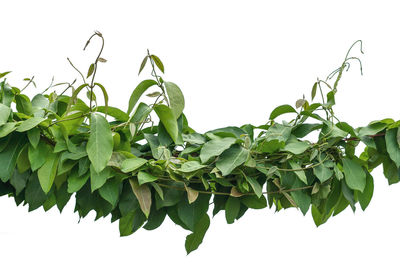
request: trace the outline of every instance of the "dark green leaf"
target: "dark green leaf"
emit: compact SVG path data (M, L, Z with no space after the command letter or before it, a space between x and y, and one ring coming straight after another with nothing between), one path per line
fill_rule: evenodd
M311 99L313 100L315 98L318 84L319 83L315 82L312 88L311 95Z
M229 196L227 200L225 206L225 214L226 220L228 224L232 224L238 215L239 214L240 206L240 202L239 198Z
M398 129L397 128L393 128L386 131L385 138L387 151L390 157L396 165L398 169L400 166L400 148L397 141L397 133Z
M10 116L11 112L11 108L5 105L0 103L0 126L4 125L8 120Z
M144 68L147 62L148 58L148 56L144 56L146 57L143 59L141 64L140 67L138 74L139 75Z
M185 246L187 254L188 254L197 249L202 242L204 238L205 234L208 229L210 224L210 220L207 214L204 214L202 218L200 220L196 225L194 230L192 234L191 234L186 237Z
M11 138L6 147L0 154L0 162L1 166L0 171L0 177L1 181L6 182L10 179L13 173L16 166L17 160L17 158L20 152L23 147L25 140L26 139L22 136L18 134L14 134Z
M46 159L44 165L39 168L38 173L38 178L41 186L44 192L47 194L50 190L52 186L57 172L57 168L59 160L59 154L51 153L50 153Z
M95 65L96 64L92 63L89 68L88 70L87 77L88 78L92 75L94 71Z
M366 171L366 185L363 192L358 192L358 200L363 211L364 210L368 207L368 206L370 202L373 195L374 187L374 183L373 178L368 171L367 173Z

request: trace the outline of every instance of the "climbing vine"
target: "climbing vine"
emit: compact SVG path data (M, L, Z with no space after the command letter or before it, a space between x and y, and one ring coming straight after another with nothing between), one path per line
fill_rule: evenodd
M371 171L381 164L389 184L397 183L399 179L400 155L400 122L389 119L374 121L364 127L355 128L337 118L333 109L340 79L352 62L359 64L362 73L360 58L349 55L357 45L362 53L362 41L357 41L351 46L342 64L324 80L317 79L311 89L311 94L296 101L294 105L282 105L273 109L266 123L258 126L247 124L240 127L227 127L200 133L191 128L183 112L185 103L183 94L177 84L163 80L164 66L160 58L148 51L139 68L139 74L148 68L153 78L141 81L132 92L126 112L108 105L107 89L96 79L97 68L108 61L101 56L104 46L104 38L100 32L95 32L86 43L85 50L96 37L102 42L101 50L85 75L68 59L80 78L70 83L52 84L31 99L23 93L27 90L35 91L34 77L25 79L27 85L20 89L7 83L6 76L10 72L0 73L0 146L0 195L7 195L14 198L17 205L29 205L29 212L41 207L46 211L56 206L61 212L71 198L75 198L75 210L81 219L94 209L97 219L111 215L111 222L118 221L121 236L127 236L142 228L149 230L157 229L167 216L176 224L191 232L185 240L187 254L199 247L210 224L210 216L223 212L228 224L240 219L248 209L274 208L278 210L295 207L305 214L310 212L317 227L349 207L354 211L358 202L362 210L366 209L373 195L374 183ZM139 102L143 93L155 100L150 103ZM277 118L283 114L293 115L291 120L278 122ZM356 147L362 144L365 148L360 155L356 155ZM318 138L314 142L306 139L312 134Z

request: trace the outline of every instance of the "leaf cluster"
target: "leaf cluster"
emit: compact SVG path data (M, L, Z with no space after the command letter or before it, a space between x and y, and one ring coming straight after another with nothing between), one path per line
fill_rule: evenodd
M355 128L337 119L333 111L338 83L344 71L348 70L350 61L356 59L347 55L342 65L325 80L319 80L312 86L310 102L304 96L293 105L282 105L272 110L267 123L257 126L247 124L240 127L225 127L199 134L190 127L184 113L184 98L180 89L175 83L164 81L157 71L164 73L164 66L159 57L148 52L139 69L139 73L150 65L152 78L140 82L132 92L126 112L108 105L108 96L106 88L94 79L98 63L107 61L100 56L104 45L103 36L98 31L88 40L85 49L94 35L100 37L103 45L97 58L90 66L86 77L81 75L83 83L75 88L74 83L55 84L30 99L19 88L10 86L5 78L0 84L0 194L13 197L17 205L29 205L29 211L42 207L46 211L56 206L61 212L71 198L75 198L75 210L82 219L93 209L97 219L111 215L111 222L118 222L121 236L127 236L141 228L152 230L158 228L168 216L174 223L191 232L186 239L185 246L188 254L201 244L210 223L209 216L224 212L228 225L239 219L250 209L274 208L278 211L289 208L299 209L304 215L310 211L317 227L349 207L355 212L357 202L365 210L373 196L374 184L371 171L381 165L390 185L399 182L400 152L400 122L389 119L374 121L364 127ZM155 90L146 95L155 101L150 104L139 101L151 88ZM292 120L277 122L277 118L285 113L294 115ZM99 105L94 89L99 89L104 99L104 105ZM47 91L60 85L68 85L61 93ZM366 147L360 155L356 155L356 147L362 144ZM318 137L312 142L307 139L311 135ZM85 89L87 99L80 97ZM10 72L0 73L1 79ZM328 82L336 77L332 87ZM321 100L316 102L318 90ZM158 117L158 122L153 122L153 117ZM93 81L85 82L91 76Z

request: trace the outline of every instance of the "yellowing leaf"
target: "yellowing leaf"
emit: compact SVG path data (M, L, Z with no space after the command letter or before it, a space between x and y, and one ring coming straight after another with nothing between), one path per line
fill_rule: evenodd
M198 191L186 186L186 184L184 185L186 190L189 204L194 203L192 202L196 201L197 197L198 197L199 193Z
M130 184L133 191L135 195L138 200L140 207L143 213L144 213L146 217L147 219L149 215L152 202L151 197L151 192L147 184L139 185L137 181L133 179L129 179Z

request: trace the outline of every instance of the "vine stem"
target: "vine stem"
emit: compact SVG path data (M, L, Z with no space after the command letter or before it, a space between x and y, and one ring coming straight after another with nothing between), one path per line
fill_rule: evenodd
M273 191L269 192L268 191L262 192L263 195L274 194L278 194L296 191L299 191L308 189L313 188L313 185L309 185L311 186L298 187L300 188L285 189L277 191ZM227 192L214 192L210 191L196 190L198 193L205 194L218 195L222 195L231 196L231 194ZM172 189L183 191L187 191L183 188L177 187L163 184L159 183L157 183L159 186ZM240 193L243 195L256 195L256 194L252 192L247 192L249 193Z

